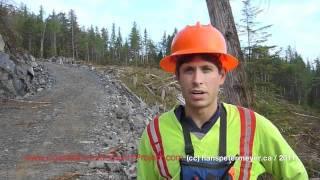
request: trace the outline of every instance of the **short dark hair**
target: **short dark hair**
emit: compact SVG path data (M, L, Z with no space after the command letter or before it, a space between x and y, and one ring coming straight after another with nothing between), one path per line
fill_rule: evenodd
M220 73L222 69L222 65L219 59L220 54L199 53L201 54L191 54L176 56L176 74L179 75L179 70L181 66L185 63L187 63L191 61L195 56L199 56L206 61L210 62L217 66L219 73Z

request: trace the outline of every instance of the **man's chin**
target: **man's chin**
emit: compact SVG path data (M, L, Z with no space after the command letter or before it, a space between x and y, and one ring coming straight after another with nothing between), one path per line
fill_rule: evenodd
M198 102L192 102L188 103L189 106L193 108L198 109L204 108L209 106L210 105L206 102L196 101Z

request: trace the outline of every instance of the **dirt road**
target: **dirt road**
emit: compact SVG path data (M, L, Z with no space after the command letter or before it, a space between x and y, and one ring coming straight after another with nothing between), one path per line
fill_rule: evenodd
M98 76L96 72L90 70L86 67L76 67L47 63L47 67L55 78L55 85L50 89L44 90L35 96L21 101L16 101L2 102L0 108L0 179L57 179L61 176L73 175L81 179L127 179L124 169L135 163L121 162L122 167L112 171L112 167L92 169L88 166L89 161L56 162L50 161L34 161L29 159L25 159L28 155L52 157L56 156L79 153L86 155L94 155L105 152L116 146L121 153L135 153L136 149L135 145L144 127L144 118L148 115L146 109L132 100L111 75L102 76Z

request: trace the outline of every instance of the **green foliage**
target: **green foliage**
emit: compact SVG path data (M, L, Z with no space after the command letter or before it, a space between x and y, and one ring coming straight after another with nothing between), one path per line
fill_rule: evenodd
M137 23L133 21L133 26L127 38L122 36L120 28L113 22L109 32L105 27L100 29L97 27L80 27L77 21L76 11L70 10L67 14L62 12L58 13L53 11L46 17L42 6L36 15L30 12L25 4L21 4L20 9L13 6L7 6L2 8L4 12L13 12L11 13L4 13L2 19L6 20L6 28L9 28L14 34L17 40L14 44L20 48L27 50L36 57L49 58L53 56L59 56L72 57L77 60L81 60L97 64L127 64L149 66L158 66L159 60L170 53L170 48L171 42L177 30L171 35L165 35L163 45L159 48L158 43L149 38L146 28L141 36ZM12 43L15 38L10 38Z
M309 105L317 107L316 102L320 101L318 90L319 88L318 81L311 68L307 66L300 55L293 49L289 46L286 50L286 54L285 58L281 58L276 54L270 54L268 47L260 46L253 49L252 52L253 58L247 65L245 69L247 73L249 79L250 85L254 90L264 93L270 92L278 94L279 96L288 100L294 103L302 105Z
M141 43L141 36L137 26L137 23L135 22L133 22L133 26L129 35L130 49L130 58L137 64L140 53Z
M267 30L273 25L268 25L262 26L259 24L261 23L256 21L256 17L261 13L262 13L262 9L260 9L252 5L252 1L250 0L243 0L242 17L241 21L240 19L241 24L238 25L239 31L239 35L244 37L245 38L245 42L243 48L243 53L245 56L245 60L250 61L254 58L254 51L256 50L266 42L271 35ZM267 47L270 48L274 48L272 47ZM265 48L268 46L264 46Z
M61 12L57 14L54 10L48 17L44 19L44 12L42 7L37 15L29 12L27 6L22 4L20 8L6 9L2 8L4 12L13 12L9 14L5 13L7 25L13 31L17 38L17 46L30 51L36 57L40 57L40 40L44 31L44 58L48 58L52 56L65 56L97 64L121 64L149 67L159 67L159 63L160 59L169 54L172 41L178 29L174 29L172 34L165 32L159 42L154 42L150 37L145 27L141 36L140 29L135 21L127 38L122 36L120 28L113 22L109 32L107 28L89 27L91 28L79 27L77 20L76 12L70 10L67 15ZM300 54L290 46L284 51L286 57L280 57L281 51L270 53L270 47L261 45L268 37L267 26L260 26L258 22L255 22L255 17L262 11L250 5L250 0L244 1L245 7L243 10L244 17L242 21L242 27L246 27L240 32L246 32L251 44L250 49L250 55L245 58L250 58L245 67L246 72L252 89L256 92L263 93L271 92L276 94L280 97L295 103L320 109L320 60L316 59L313 63L305 63ZM269 109L268 104L265 104L265 111L271 113L273 109Z

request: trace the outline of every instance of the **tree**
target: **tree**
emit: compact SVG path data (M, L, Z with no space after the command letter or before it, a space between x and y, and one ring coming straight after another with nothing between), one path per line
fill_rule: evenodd
M246 60L250 61L252 58L252 50L257 47L260 46L265 42L266 42L271 35L271 34L265 31L273 25L259 26L260 23L256 21L256 17L262 12L262 10L252 5L251 0L242 0L243 4L242 15L241 23L239 27L240 35L244 35L246 38L246 44L244 47L245 57L244 61L246 65Z
M148 52L147 57L149 64L154 64L158 67L159 61L157 55L157 49L155 43L150 39L148 39L147 46L148 51L146 52ZM153 61L150 63L151 59Z
M116 36L115 27L115 23L113 23L112 26L111 36L110 40L110 44L111 58L112 58L111 60L112 62L115 58L115 52L116 54L115 50Z
M16 48L18 47L18 41L15 35L16 31L17 33L17 28L15 28L16 24L12 23L15 25L10 25L9 19L8 16L9 13L11 8L9 6L6 2L0 1L0 32L2 36L5 43L5 48L6 46L7 51L14 53L16 52ZM15 21L17 18L18 17L14 17L12 21Z
M89 60L93 60L94 62L95 58L95 53L96 49L95 40L95 32L93 27L92 25L88 31L88 44L89 58L90 56Z
M109 45L109 36L107 28L102 28L101 33L102 38L104 47L102 52L102 56L104 59L108 57Z
M166 50L166 55L169 55L171 50L171 46L173 39L177 33L177 29L175 27L173 34L172 35L168 35L166 42L166 49L165 52Z
M65 13L61 13L61 12L56 15L56 19L58 23L59 27L59 31L57 34L57 55L62 56L68 57L72 56L71 43L71 37L70 26L70 22L67 17Z
M90 57L89 46L89 37L87 32L86 31L85 27L82 27L80 32L79 33L79 58L83 60L89 61Z
M144 30L144 34L142 44L142 49L143 63L149 64L148 63L148 34L146 28Z
M120 28L119 26L118 31L118 35L116 39L115 45L116 59L117 59L120 64L122 60L121 58L122 44L123 42L121 33Z
M272 92L275 90L273 85L271 81L276 68L275 68L273 64L277 59L270 55L269 50L269 48L264 46L260 46L253 49L252 50L252 56L258 59L259 60L248 62L246 68L246 72L248 75L250 84L254 89L254 91L260 91L265 93L270 91Z
M211 24L221 31L224 36L226 40L228 52L236 57L241 61L243 61L243 56L241 51L239 39L237 33L236 28L233 17L230 4L229 5L229 0L206 0L209 14L211 22ZM237 69L233 71L228 73L226 81L223 87L223 93L226 99L226 101L234 104L241 105L248 107L252 106L252 100L250 96L247 95L250 94L248 89L248 85L246 80L246 76L245 72L243 68L240 63L240 65Z
M22 38L22 44L23 48L28 50L31 54L32 53L32 49L33 41L35 38L36 21L36 17L33 13L29 13L26 5L23 4L21 5L22 13L21 19L22 21L20 25L20 30Z
M95 41L94 43L96 47L95 56L96 62L100 64L102 63L103 55L102 57L104 47L104 43L102 37L100 33L101 32L97 26L95 28Z
M298 104L301 104L307 102L307 97L310 91L310 87L312 76L302 58L297 52L297 51L289 46L286 50L286 56L282 61L281 68L277 70L277 71L273 78L273 82L281 89L280 94L285 97L285 98Z
M44 44L44 41L45 35L47 24L46 22L43 22L43 18L44 12L43 7L41 4L39 13L38 17L38 21L41 31L40 46L40 58L43 58L43 54L44 48L43 50L44 46L43 48Z
M127 39L126 39L123 47L123 51L122 52L125 63L125 65L128 65L129 53L129 44Z
M311 86L310 91L308 95L308 104L311 106L315 107L319 109L320 107L320 57L319 57L314 60L315 66L315 68L313 72L313 76L311 82Z
M55 56L57 55L57 34L61 32L61 25L60 25L57 17L55 12L54 10L50 16L49 15L48 22L48 27L50 31L49 31L51 35L51 51L50 55Z
M168 37L167 39L166 31L165 31L160 42L160 46L159 44L160 48L161 54L163 54L164 57L166 55L170 52L167 52L168 46L167 48L168 42L167 44Z
M141 39L140 36L141 38L139 31L138 31L136 22L133 22L133 26L131 30L131 33L129 34L130 52L130 58L132 58L136 63L137 66L139 54L141 48L140 44Z
M70 29L71 33L71 37L72 51L72 57L74 61L75 57L75 51L76 53L75 44L75 33L77 26L76 20L76 16L74 12L75 11L71 9L69 12Z

